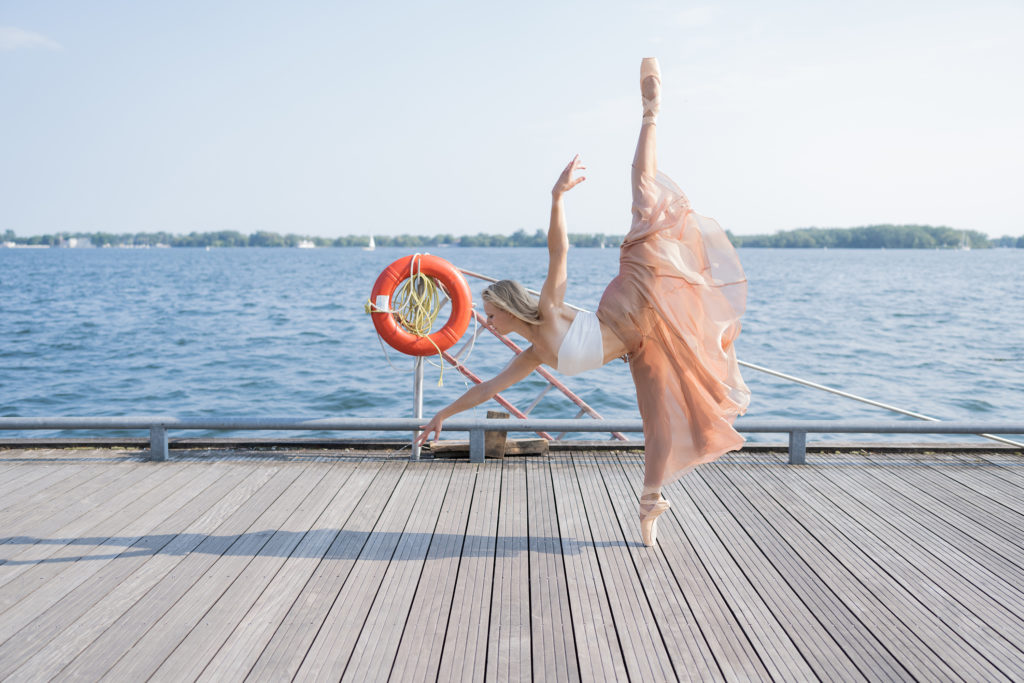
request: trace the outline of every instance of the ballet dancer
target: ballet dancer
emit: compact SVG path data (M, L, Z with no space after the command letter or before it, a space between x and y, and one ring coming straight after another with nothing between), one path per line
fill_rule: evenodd
M671 507L660 491L694 467L742 446L744 439L732 426L736 417L745 412L751 396L739 372L734 346L746 300L746 279L737 254L721 227L713 220L693 212L685 194L656 167L656 121L660 105L661 76L656 58L645 58L641 65L642 122L631 176L633 199L631 228L620 249L620 271L605 290L596 313L578 312L565 304L568 242L563 202L565 194L585 179L578 154L565 168L552 189L548 273L537 301L517 282L505 279L486 288L481 297L489 326L500 334L517 333L532 344L495 377L471 388L422 426L416 443L424 444L431 433L438 439L445 419L479 404L529 375L542 363L570 375L595 368L624 355L629 362L644 428L645 446L644 482L639 504L642 541L648 547L656 544L656 519Z

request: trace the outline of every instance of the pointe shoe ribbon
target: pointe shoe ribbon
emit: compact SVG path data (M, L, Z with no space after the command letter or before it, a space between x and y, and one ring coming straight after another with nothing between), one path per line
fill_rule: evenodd
M654 123L660 110L660 86L658 92L653 98L645 98L642 93L643 116L642 123ZM661 84L660 71L660 67L657 58L643 58L641 65L641 75L640 79L642 89L644 81L648 78L652 78L656 79L659 85Z

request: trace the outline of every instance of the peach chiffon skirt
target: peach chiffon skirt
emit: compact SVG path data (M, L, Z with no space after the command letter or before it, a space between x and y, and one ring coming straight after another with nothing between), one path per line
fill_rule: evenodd
M741 447L745 440L732 426L736 417L745 412L751 395L740 374L734 347L746 301L746 278L736 252L718 222L693 212L684 193L666 176L660 173L655 178L641 174L634 198L632 226L620 250L620 272L604 292L596 315L626 344L644 426L646 483L670 484L695 466Z

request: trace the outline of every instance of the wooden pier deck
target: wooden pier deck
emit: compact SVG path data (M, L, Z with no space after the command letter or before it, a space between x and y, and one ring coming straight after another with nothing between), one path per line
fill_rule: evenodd
M477 465L445 459L415 463L382 453L298 451L175 454L171 462L149 463L131 450L0 450L0 680L473 680L614 681L719 680L1021 680L1024 676L1024 458L1011 455L874 454L810 455L808 466L786 466L783 455L730 454L666 489L674 508L661 519L657 549L640 546L635 509L643 458L635 452L556 452L545 458L514 458Z

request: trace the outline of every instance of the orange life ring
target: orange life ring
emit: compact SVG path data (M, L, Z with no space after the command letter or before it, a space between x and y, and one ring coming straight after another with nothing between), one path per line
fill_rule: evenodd
M460 271L444 259L426 254L418 254L399 259L388 266L377 279L373 287L370 301L372 305L371 316L375 327L381 338L398 351L415 356L428 356L447 349L454 345L467 329L471 317L472 297L468 283ZM438 280L451 302L451 313L447 322L441 329L424 337L414 335L403 328L391 312L392 296L400 283L409 278L414 268L413 263L416 259L415 270Z

